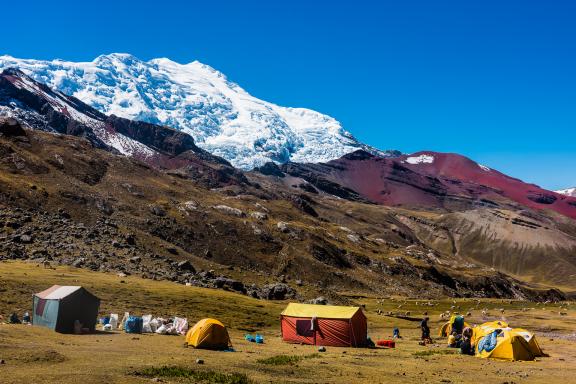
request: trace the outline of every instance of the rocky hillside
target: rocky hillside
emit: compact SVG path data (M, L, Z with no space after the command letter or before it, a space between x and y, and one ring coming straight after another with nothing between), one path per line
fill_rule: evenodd
M277 170L282 174L302 178L318 189L351 201L368 202L404 209L414 210L420 213L402 219L403 223L412 229L420 240L434 249L460 256L531 281L547 281L560 286L573 285L576 274L576 222L576 199L539 188L510 177L458 155L427 152L385 160L360 151L324 164L286 164ZM270 174L265 166L259 171Z
M287 177L281 179L257 174L246 175L248 182L209 189L191 178L152 168L140 161L95 148L85 139L25 129L11 123L3 124L0 142L0 205L3 225L0 229L0 257L33 260L39 263L53 262L121 274L137 274L154 279L168 279L190 284L226 288L265 298L282 298L293 294L311 298L321 294L338 301L338 291L392 295L533 297L558 293L542 293L519 281L478 264L468 263L466 271L461 270L464 257L426 246L425 237L417 231L425 226L414 212L400 212L376 205L345 201L310 188L303 179Z
M27 259L41 264L59 263L119 274L136 274L153 279L167 279L189 284L233 290L261 298L312 297L323 295L334 301L342 300L339 293L441 297L453 296L537 298L560 297L564 294L550 288L557 286L569 294L574 289L576 229L574 221L551 210L539 211L523 206L503 193L491 200L471 189L473 179L449 190L448 183L457 185L459 180L417 172L408 156L389 166L391 185L407 185L396 192L411 198L390 204L373 198L374 187L364 189L354 181L377 180L375 174L364 173L359 180L348 169L369 170L386 161L359 151L334 162L313 165L288 163L280 168L271 162L253 172L244 172L197 147L191 137L170 128L104 115L79 101L33 81L19 71L7 70L0 77L0 147L0 259ZM423 196L428 200L415 200L414 196Z

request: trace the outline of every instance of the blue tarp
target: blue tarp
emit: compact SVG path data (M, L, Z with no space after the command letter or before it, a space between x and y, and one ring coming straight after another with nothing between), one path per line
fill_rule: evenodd
M478 351L481 352L484 350L487 352L491 351L496 347L497 343L497 339L498 331L494 331L482 338L479 342L478 347Z
M143 319L140 317L133 316L129 316L124 325L124 329L126 333L142 333L143 323Z

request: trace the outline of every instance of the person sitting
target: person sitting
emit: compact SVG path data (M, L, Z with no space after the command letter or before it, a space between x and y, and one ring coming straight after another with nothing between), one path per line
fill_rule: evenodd
M475 353L475 349L473 344L472 343L472 338L473 332L471 328L467 327L463 330L462 336L462 340L460 344L460 353L466 355L474 355Z
M402 338L400 334L400 331L398 327L395 327L393 330L393 338L396 339Z
M475 353L474 349L474 345L472 344L470 339L463 339L460 345L460 353L466 355L474 355Z
M456 339L453 333L448 336L448 343L447 341L448 347L454 348L456 343Z
M462 337L457 332L453 332L449 335L448 340L448 347L455 348L461 347L460 346L462 341Z
M21 324L21 322L17 314L15 312L10 315L9 322L11 324Z

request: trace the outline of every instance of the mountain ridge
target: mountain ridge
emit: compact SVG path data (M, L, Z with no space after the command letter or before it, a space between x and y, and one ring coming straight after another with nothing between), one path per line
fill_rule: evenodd
M477 204L498 206L498 201L503 200L502 204L513 203L536 210L550 210L576 220L576 199L547 190L487 167L459 154L423 151L391 158L380 158L360 150L328 162L317 164L307 164L289 163L282 165L280 169L290 175L302 177L319 188L328 190L342 198L363 199L384 205L399 206L448 208L453 205L471 207ZM337 184L341 188L333 188Z
M395 151L381 151L359 142L333 118L310 109L282 107L253 97L238 85L228 80L225 75L211 67L196 61L186 64L180 64L166 58L160 58L143 61L129 54L110 54L99 56L91 62L70 62L57 59L52 61L14 58L10 56L0 56L0 68L16 67L34 79L66 94L72 95L105 114L167 126L184 131L192 136L198 146L231 162L236 167L247 170L271 160L281 164L288 161L307 162L320 162L338 158L359 148L381 156L397 155Z
M213 186L222 183L242 183L246 180L243 175L224 159L217 157L198 147L191 136L183 132L167 127L126 119L112 115L108 116L83 103L74 97L68 96L32 79L18 69L5 69L0 75L0 115L25 122L28 127L48 132L78 136L86 139L95 147L137 159L155 168L176 170L195 175L197 181Z

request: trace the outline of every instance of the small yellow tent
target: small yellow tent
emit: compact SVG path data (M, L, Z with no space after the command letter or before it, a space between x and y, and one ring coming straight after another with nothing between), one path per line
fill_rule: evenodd
M207 318L196 323L188 332L186 336L186 343L194 348L219 350L226 349L232 346L229 335L225 326L219 321L215 319Z
M475 328L475 337L477 341L475 344L476 356L483 358L490 358L506 360L532 360L536 357L544 355L534 335L529 331L520 328L494 327L495 324L483 325ZM496 330L495 344L489 342L488 337L489 339ZM477 331L476 328L484 327Z
M441 326L439 330L439 336L442 337L446 337L449 335L451 328L452 330L452 325L456 319L457 316L460 316L458 315L452 315L449 321L448 321ZM464 322L463 324L464 324L463 328L471 327L468 323Z

